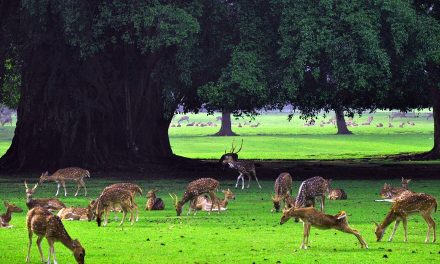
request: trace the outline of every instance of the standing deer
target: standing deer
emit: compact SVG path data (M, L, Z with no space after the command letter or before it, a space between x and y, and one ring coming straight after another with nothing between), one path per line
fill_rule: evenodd
M47 171L40 176L39 184L41 184L47 181L53 181L57 183L57 191L55 196L58 196L60 187L62 185L64 189L65 195L66 197L67 195L65 184L66 181L73 181L77 183L77 190L74 196L77 196L79 191L80 187L83 187L85 192L85 196L87 196L87 191L83 177L90 177L89 171L81 168L75 167L70 167L68 168L60 169L56 171L56 172L49 176Z
M347 195L345 191L342 189L331 189L330 188L329 193L327 198L331 200L345 200L347 199Z
M314 201L315 197L320 196L321 208L321 212L324 212L325 196L326 192L329 192L331 181L331 179L327 180L321 177L316 176L303 181L299 188L298 194L296 198L294 203L294 207L297 208L305 207L308 199Z
M386 229L391 223L395 221L394 229L388 241L392 241L400 221L403 221L404 235L404 242L407 242L407 217L412 214L420 213L428 225L428 228L425 243L429 242L431 229L433 229L433 244L436 240L436 224L430 214L437 211L437 201L433 196L422 193L411 193L391 200L393 203L389 212L381 224L374 222L376 226L375 232L378 242L382 239Z
M119 225L122 226L126 218L127 212L131 212L131 225L135 224L134 223L133 211L134 205L133 196L131 192L125 189L119 188L111 188L101 194L99 198L96 201L93 209L95 213L98 226L101 226L102 218L102 214L104 214L104 222L103 226L106 226L108 222L108 215L110 210L116 206L120 206L123 212L123 216L121 221Z
M48 198L32 199L32 197L38 185L38 183L37 182L33 188L29 188L25 180L24 183L26 190L26 206L30 209L34 208L35 207L41 207L48 210L52 210L57 211L61 209L67 207L62 202L55 198Z
M30 262L30 254L32 242L32 238L34 233L38 236L36 243L39 251L42 263L45 261L41 247L41 241L45 236L49 245L49 250L47 262L49 264L51 263L51 256L53 260L53 263L57 263L55 254L54 245L55 242L60 242L73 252L75 259L78 264L84 264L85 251L78 240L72 240L71 238L65 229L59 217L54 215L50 212L41 207L37 207L30 210L27 214L27 220L26 218L29 241L28 252L26 262Z
M219 161L219 162L223 167L223 168L228 164L223 163L227 156L233 157L231 158L235 161L238 161L238 154L241 150L243 145L243 139L242 139L240 147L237 152L236 150L235 152L234 140L233 140L231 144L231 148L228 154L226 149L225 152L221 157Z
M290 198L290 194L292 190L292 178L290 174L286 172L284 172L279 175L275 181L274 186L275 196L272 197L273 204L274 206L271 211L273 212L274 211L279 212L280 208L280 203L283 199L285 207L289 204L288 199Z
M228 164L230 168L236 169L239 173L239 175L237 179L235 187L236 187L236 189L241 178L242 182L242 189L244 189L244 175L248 175L248 182L247 189L248 187L249 189L252 176L254 177L260 189L261 189L261 185L259 184L258 179L256 175L256 172L254 163L250 161L235 161L232 156L230 156L226 155L224 161L223 159L223 164Z
M205 194L209 195L213 203L217 203L219 209L220 207L220 202L215 193L216 190L218 189L219 183L217 180L210 178L200 178L189 183L183 196L180 202L175 194L173 195L170 194L175 204L177 216L181 215L183 206L186 202L191 201L195 199L200 195ZM210 212L213 210L211 206ZM189 211L191 211L191 206Z
M190 202L190 207L192 208L188 211L187 216L192 211L190 210L194 210L194 215L196 215L197 211L200 210L206 211L210 211L212 206L212 202L207 195L201 195L194 199ZM229 202L229 200L235 200L235 195L229 188L226 190L221 190L224 195L224 199L219 201L220 205L220 210L218 206L219 205L214 204L213 210L217 211L218 210L225 211Z
M124 189L130 192L133 198L133 207L136 212L136 221L138 221L139 217L139 211L138 206L135 201L135 197L137 193L138 194L141 196L142 196L142 190L138 185L131 183L118 183L107 186L105 189L104 187L104 189L101 194L102 194L111 189L117 188Z
M4 200L4 204L7 210L5 214L0 215L0 227L4 227L9 228L14 227L8 223L11 221L13 211L14 212L23 212L23 209L19 207L14 204L11 204L5 201Z
M151 211L152 210L163 210L165 209L165 205L162 199L156 196L156 192L158 192L158 189L155 189L148 191L147 196L146 194L147 200L145 210Z
M283 216L281 217L280 224L281 225L288 221L292 217L298 218L302 220L304 224L304 233L302 243L299 249L307 249L309 242L309 237L311 226L316 227L320 229L335 229L347 233L355 235L361 244L361 248L368 248L367 244L357 230L353 229L348 225L348 221L346 212L342 211L335 215L324 214L318 211L314 207L301 208L297 208L293 207L293 208L283 210Z

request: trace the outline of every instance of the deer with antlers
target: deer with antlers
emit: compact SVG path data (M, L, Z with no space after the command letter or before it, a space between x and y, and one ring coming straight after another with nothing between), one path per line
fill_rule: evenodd
M136 212L136 221L138 221L139 217L139 211L138 206L135 201L135 197L138 193L141 197L143 192L142 190L137 184L129 183L117 183L108 186L105 188L104 189L101 194L102 194L111 189L117 188L124 189L130 192L133 198L133 208ZM113 209L115 211L116 211L114 207Z
M176 210L177 216L181 216L183 205L189 201L195 200L199 196L205 194L209 195L213 203L217 203L218 208L221 208L219 199L215 193L218 189L219 183L217 180L210 178L200 178L189 183L183 196L179 202L177 195L170 195L174 202ZM191 211L191 207L190 207L188 215ZM212 210L212 206L209 212L210 214Z
M281 201L285 201L284 202L285 207L288 207L289 203L289 199L291 199L290 192L291 194L292 188L292 178L290 174L286 172L284 172L279 175L275 181L274 186L275 195L272 197L273 205L272 212L274 211L279 212L280 208Z
M7 210L5 214L0 215L0 227L5 228L9 228L14 227L8 223L12 220L12 213L15 212L23 212L23 209L15 205L8 202L4 201L4 206L5 206Z
M304 234L302 243L300 247L302 249L307 249L309 242L309 237L311 226L313 226L319 229L335 229L347 233L355 235L361 244L361 248L368 248L367 244L358 231L352 228L348 224L348 218L346 212L342 211L335 215L324 214L318 211L314 207L300 208L291 207L293 208L283 210L283 216L281 217L280 224L281 225L288 221L292 217L301 219L304 224Z
M53 263L57 263L55 254L54 245L55 242L60 242L70 250L73 252L75 259L78 264L84 264L85 251L78 240L71 239L59 217L54 215L46 209L39 207L37 207L30 210L27 214L27 220L26 218L29 240L28 252L26 262L30 262L30 254L33 234L35 233L38 237L36 242L42 262L45 262L41 246L41 241L45 236L49 245L49 250L47 263L50 264L52 256Z
M64 203L55 198L45 198L33 199L32 197L35 191L38 186L38 183L35 184L33 188L29 188L25 180L24 183L26 190L26 206L30 209L34 208L35 207L41 207L51 211L57 211L61 209L66 207Z
M192 208L188 211L187 215L189 215L192 209L194 211L194 215L196 215L197 211L201 210L206 211L210 211L212 206L212 202L207 195L201 195L194 199L190 202L190 207ZM226 210L230 200L235 200L235 195L229 188L226 190L221 190L224 195L224 199L219 201L220 205L220 209L217 204L214 204L214 206L211 210L217 211L219 210L224 211Z
M243 139L242 139L240 147L238 150L239 151L235 151L236 146L234 146L235 139L234 139L231 144L231 148L228 153L226 149L225 152L221 157L219 161L220 164L224 167L228 164L224 164L223 162L226 158L228 156L233 157L231 158L235 161L238 161L238 154L241 150L243 145Z
M157 189L153 189L149 191L148 192L146 196L147 198L145 209L146 210L150 211L155 210L163 210L165 209L165 205L163 200L160 198L156 196L156 192L160 191Z
M47 171L40 176L39 185L47 181L52 181L57 183L57 191L55 196L58 196L59 192L60 186L63 186L66 197L67 193L65 183L67 181L74 181L77 185L77 190L74 196L77 196L79 191L82 186L85 192L85 196L87 196L87 190L83 178L90 177L89 171L81 168L75 167L70 167L68 168L60 169L51 175L49 175Z
M437 201L433 196L422 193L407 193L406 195L402 195L394 199L387 200L392 202L392 207L381 224L374 222L376 226L375 233L378 242L383 238L386 229L391 223L395 221L395 224L391 235L388 241L392 241L400 221L403 221L404 235L404 242L407 242L407 217L412 214L419 213L427 223L428 227L425 243L429 241L431 228L433 231L433 244L436 240L436 224L430 214L437 211Z
M106 226L108 222L108 215L111 209L115 208L116 206L120 206L123 213L122 219L119 225L122 226L125 220L127 213L130 212L131 216L131 225L135 224L133 214L134 205L133 196L131 192L125 189L119 188L111 188L106 191L102 193L95 203L92 209L94 212L98 226L101 226L102 220L102 216L104 213L104 222L103 226Z

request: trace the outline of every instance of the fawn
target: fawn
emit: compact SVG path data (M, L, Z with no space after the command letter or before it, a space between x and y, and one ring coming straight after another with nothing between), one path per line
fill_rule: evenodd
M47 171L40 176L39 184L41 184L47 181L53 181L57 183L57 191L55 196L58 196L59 192L60 186L63 186L66 197L67 193L65 183L67 181L73 181L77 183L77 190L74 196L77 196L79 191L82 186L85 192L85 196L87 196L87 191L83 177L90 177L89 171L81 168L75 167L70 167L68 168L60 169L56 171L56 172L49 176Z
M375 232L378 242L382 239L386 229L391 223L395 221L394 229L388 241L392 241L400 221L403 221L404 235L404 242L407 242L407 217L412 214L420 213L428 225L428 229L425 242L429 242L430 236L430 230L433 229L433 242L436 242L436 224L430 214L437 211L437 201L433 196L422 193L409 193L396 198L395 199L389 212L381 224L374 222L376 226Z
M346 212L342 211L335 215L324 214L318 211L314 207L301 208L297 208L293 207L293 208L283 210L283 216L281 217L280 224L281 225L288 221L292 217L298 218L302 220L304 224L304 231L303 240L300 249L307 249L309 242L309 237L311 226L316 227L320 229L335 229L343 232L352 234L356 236L360 243L362 248L368 248L367 244L357 230L351 228L348 224L347 216Z
M331 200L345 200L347 199L347 195L345 191L342 189L331 189L330 188L329 193L327 198Z
M29 188L25 180L24 183L26 190L26 198L27 196L26 202L26 206L30 209L34 208L35 207L42 207L48 210L55 211L59 210L66 207L62 202L55 198L48 198L32 199L32 196L38 186L38 183L35 184L33 188Z
M286 208L289 203L288 199L291 198L290 195L292 187L292 177L289 173L285 172L284 172L279 175L275 181L274 186L275 196L272 197L273 205L274 205L271 211L273 212L274 211L279 212L280 208L280 203L282 199Z
M195 199L200 195L205 194L209 195L213 203L217 203L219 209L221 207L220 202L215 193L216 190L218 189L219 183L217 180L210 178L200 178L189 183L183 196L180 202L175 194L173 195L170 194L175 204L177 216L181 215L183 206L186 202L191 201ZM211 205L210 212L213 210Z
M212 206L212 202L207 195L201 195L194 199L190 202L190 209L187 214L188 215L190 214L191 210L194 210L194 215L196 215L197 211L200 210L206 211L210 211ZM220 211L225 211L229 202L229 200L235 200L235 195L229 188L226 190L221 190L224 195L224 199L219 201L220 205L220 210L218 206L219 205L214 204L214 207L211 209L215 211L222 210Z
M105 189L104 187L104 189L101 194L102 194L108 190L111 189L117 188L124 189L130 192L133 198L133 207L136 212L136 221L140 220L139 219L139 211L138 206L135 201L135 195L138 194L141 196L142 196L142 190L138 185L131 183L118 183L107 186ZM116 211L114 207L113 210L115 210Z
M108 222L108 216L110 209L111 209L118 205L120 206L123 212L123 216L121 221L119 225L122 226L126 218L127 212L131 212L131 224L134 224L133 210L134 206L133 196L131 192L125 189L117 188L111 188L101 194L94 204L92 209L96 215L96 219L98 226L101 226L102 218L102 214L104 214L104 222L103 226L106 226Z
M158 189L153 189L149 191L148 190L147 196L146 194L147 200L145 210L150 210L148 211L155 210L163 210L166 208L162 199L158 197L156 197L156 192L158 192Z
M8 223L11 221L13 211L14 212L23 212L23 209L19 207L14 204L11 204L5 201L4 200L4 204L7 210L5 214L0 215L0 227L1 227L9 228L14 227Z
M314 205L314 199L317 195L321 197L321 212L324 212L325 196L325 192L329 192L331 181L331 179L327 180L321 177L316 176L303 181L299 188L298 194L296 198L294 203L294 207L297 208L305 207L307 200L313 200Z
M51 264L51 256L53 260L53 263L57 263L55 255L54 244L56 242L60 242L73 252L75 259L78 264L84 264L85 251L78 240L72 240L71 238L65 229L59 217L54 215L46 209L39 207L37 207L30 210L27 214L27 220L26 218L29 240L28 252L26 262L30 262L30 252L32 243L32 239L34 232L38 237L36 242L42 262L45 262L41 246L41 241L45 236L49 245L49 250L47 263Z

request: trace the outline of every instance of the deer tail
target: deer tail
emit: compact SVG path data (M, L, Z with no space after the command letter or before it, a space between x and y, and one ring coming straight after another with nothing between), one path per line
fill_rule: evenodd
M85 175L85 176L90 178L90 173L87 169Z

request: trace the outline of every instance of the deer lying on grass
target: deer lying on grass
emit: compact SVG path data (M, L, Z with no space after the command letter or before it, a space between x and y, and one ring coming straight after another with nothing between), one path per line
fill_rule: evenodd
M272 212L274 211L279 212L280 208L281 201L284 201L284 207L288 207L289 203L288 201L289 197L291 200L290 194L292 190L292 178L290 174L286 172L284 172L279 175L275 181L274 186L275 196L272 197L273 205Z
M104 192L103 192L97 200L93 207L93 210L96 216L96 219L98 226L101 226L102 218L103 213L104 215L104 222L103 226L106 226L108 222L108 215L111 209L118 205L122 208L123 215L122 219L119 225L122 226L126 218L127 212L131 212L131 225L135 224L134 223L133 211L134 205L133 196L131 192L125 189L119 188L111 188Z
M57 211L61 209L66 207L64 203L55 198L48 198L32 199L32 196L38 186L38 183L34 185L34 187L33 188L29 188L25 180L24 184L26 189L26 206L30 209L34 208L35 207L41 207L51 211Z
M174 202L176 210L177 216L181 216L183 206L186 202L191 201L195 199L199 196L203 194L208 194L210 197L212 202L217 204L218 208L220 208L220 201L214 192L218 189L219 183L217 180L210 178L200 178L189 183L185 192L181 200L179 201L176 195L170 195ZM212 210L212 205L209 212L209 214ZM191 207L190 207L188 215L191 211Z
M76 182L77 186L77 190L74 196L77 196L79 191L82 186L85 192L85 196L87 196L87 191L83 177L90 177L89 171L81 168L75 167L70 167L68 168L60 169L56 171L56 172L49 176L47 171L40 176L39 185L47 181L53 181L57 183L57 191L55 196L58 196L59 192L60 186L63 186L66 197L67 193L65 183L67 181L72 181Z
M401 220L403 222L404 234L404 242L407 242L407 217L412 214L420 213L428 225L428 229L425 242L429 242L431 229L433 229L433 244L436 240L436 224L430 214L437 211L437 202L434 197L423 193L410 193L390 200L393 204L389 212L381 224L374 222L376 226L375 232L378 242L382 239L386 229L391 223L395 221L395 224L391 235L388 241L391 242L395 234L397 228Z
M347 195L343 189L331 189L330 188L329 193L327 198L331 200L345 200L347 199Z
M194 211L194 215L196 215L197 211L200 210L207 211L211 211L212 203L211 199L206 195L201 195L194 199L190 202L190 209L187 214L188 216L190 213L192 209ZM235 195L229 188L226 190L222 190L223 195L224 193L224 198L223 200L219 200L220 206L220 210L217 204L214 204L213 211L217 211L219 210L223 211L227 210L227 206L230 200L235 200Z
M292 217L298 218L302 220L304 224L304 231L303 240L300 249L307 249L309 242L309 237L311 226L316 227L320 229L335 229L343 232L352 234L356 236L360 243L362 248L368 248L367 244L357 230L353 229L348 225L347 214L343 211L342 211L335 215L324 214L318 211L314 207L300 208L292 208L283 210L283 216L281 217L280 224L281 225L288 221Z
M53 260L53 263L57 263L55 254L54 245L55 242L60 242L73 252L75 259L78 264L84 264L85 251L78 240L72 240L71 238L65 229L59 217L40 207L37 207L30 210L27 214L27 225L29 240L28 252L26 262L30 262L30 252L32 243L32 239L34 232L38 237L36 244L37 244L42 262L46 262L45 261L41 247L41 241L45 236L49 245L49 250L47 262L49 264L51 263L51 256Z
M57 216L62 220L86 220L91 221L94 215L92 209L94 205L95 201L94 199L86 208L81 208L73 207L63 208L58 212Z
M5 214L0 215L0 227L5 228L9 228L14 227L8 223L11 221L13 211L14 212L23 212L23 209L19 207L14 204L11 204L5 201L4 200L4 204L7 210Z
M402 186L404 187L393 187L392 185L385 183L380 192L380 195L382 198L391 199L398 197L402 195L405 195L409 193L413 193L409 190L408 189L408 183L412 180L410 179L404 179L402 176Z
M153 189L149 191L148 190L147 196L146 194L147 200L145 210L151 211L154 210L163 210L165 209L165 205L162 199L156 196L156 192L158 192L158 189Z
M138 221L139 217L139 211L138 206L135 201L135 197L137 193L138 194L141 196L142 196L142 190L138 185L131 183L118 183L107 186L105 189L104 187L104 189L101 194L102 194L111 189L117 188L124 189L130 192L133 198L133 207L136 212L136 221ZM115 211L119 208L113 208L114 212Z

